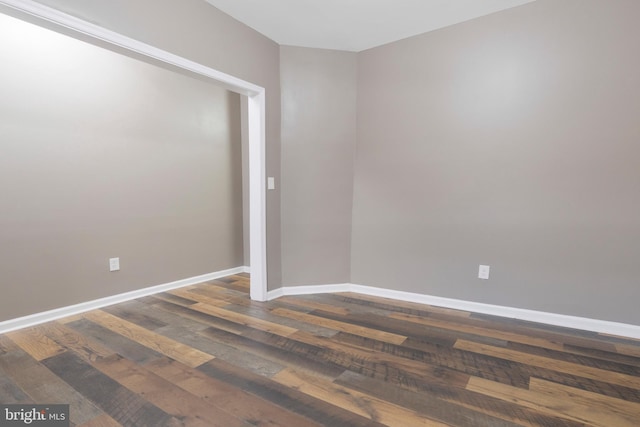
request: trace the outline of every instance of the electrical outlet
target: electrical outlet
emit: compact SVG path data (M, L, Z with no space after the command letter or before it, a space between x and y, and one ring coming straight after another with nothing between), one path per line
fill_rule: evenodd
M120 261L118 257L114 258L110 258L109 261L109 268L111 272L120 270Z
M491 266L485 265L479 265L478 276L479 280L480 279L488 280L489 279L490 267Z

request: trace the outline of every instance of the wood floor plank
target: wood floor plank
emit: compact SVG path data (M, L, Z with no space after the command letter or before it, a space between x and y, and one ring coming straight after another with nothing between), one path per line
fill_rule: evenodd
M128 310L133 310L142 313L147 317L164 323L164 325L179 326L193 331L197 331L205 329L210 326L210 325L187 318L175 313L166 310L160 309L156 306L152 304L143 303L136 300L127 303Z
M413 411L360 392L326 381L307 373L298 372L291 369L285 369L273 377L274 380L285 386L293 388L304 393L375 421L390 426L406 427L417 426L430 426L439 427L448 425L428 418Z
M7 335L8 334L0 334L0 355L16 350L19 348L15 342L10 339Z
M171 303L178 304L183 306L187 306L195 303L198 301L190 299L177 296L167 292L156 294L148 298L153 299L159 299Z
M466 311L429 305L406 301L396 300L362 294L350 293L338 293L334 295L329 295L329 297L341 298L348 303L367 306L382 308L396 312L401 312L409 314L422 315L428 315L432 313L441 313L464 317L469 317L471 313Z
M232 331L242 329L243 325L209 314L193 309L192 305L185 306L175 302L170 302L163 300L156 299L152 306L155 309L179 316L207 327L215 327L226 330ZM198 302L194 302L195 305Z
M78 313L80 314L77 314L58 319L55 321L62 324L64 324L76 321L82 319L82 313Z
M42 361L48 369L91 401L111 417L123 425L169 426L173 427L179 424L175 418L116 382L70 352L66 352Z
M102 411L77 389L63 380L22 350L18 349L0 356L0 372L4 372L34 403L51 404L68 404L75 409L70 414L70 420L75 424L81 424L102 414ZM67 352L54 356L59 357Z
M250 326L250 327L283 336L288 336L297 332L297 329L271 322L255 318L228 310L213 306L210 306L202 303L198 303L190 306L195 310L218 317L242 325Z
M607 414L607 419L611 416L615 416L619 419L627 420L629 424L640 423L640 403L629 402L619 399L609 397L596 393L586 391L543 380L536 378L532 378L530 384L530 391L550 396L558 400L574 402L586 407L590 408L598 414Z
M565 344L563 349L566 352L571 354L587 356L596 359L615 362L631 366L640 367L640 358L626 355L615 352L605 351L587 347Z
M570 419L593 427L637 427L638 418L629 419L611 411L605 413L580 401L560 399L556 396L529 390L525 390L478 378L472 377L467 387L469 390L498 398L503 400L510 401L529 408L558 417Z
M427 414L433 418L449 425L467 427L513 427L521 425L534 425L542 427L553 425L548 418L541 417L529 414L512 417L512 421L486 414L483 409L469 408L460 403L456 403L439 398L438 394L434 393L415 392L383 381L363 376L350 371L346 371L334 382L356 390L375 395L381 399L409 408L419 413ZM455 391L445 394L452 400L452 395L456 395L459 400L461 393ZM543 418L539 424L524 421L531 421L538 420Z
M339 331L347 332L376 339L382 341L394 344L401 344L408 338L405 336L386 332L339 321L334 320L282 308L277 308L271 311L273 314L325 327Z
M636 389L640 389L640 377L616 372L605 371L605 370L535 355L497 347L480 344L463 340L459 340L454 347L458 349L491 356L527 364L538 367L546 368L586 378L615 384Z
M398 383L411 384L417 389L424 387L429 387L433 384L445 384L457 386L463 388L468 380L468 375L445 368L431 365L416 361L382 353L374 353L354 346L336 343L324 337L317 337L303 332L299 332L288 337L283 337L272 334L257 331L246 335L268 345L284 348L289 351L316 361L329 364L333 366L351 370L372 377L383 378L391 383Z
M349 310L343 307L337 307L333 305L317 302L303 298L285 297L278 298L278 302L282 302L301 307L305 307L314 310L321 310L332 313L340 315L345 315L349 314Z
M0 371L0 402L4 404L29 403L34 403L32 399L10 378L8 376L4 375L2 371Z
M146 329L100 310L96 310L84 314L85 318L99 324L160 353L173 358L189 366L194 367L205 363L213 358L213 356L187 346L173 340L154 333Z
M173 383L201 399L209 405L224 408L229 412L255 425L279 427L300 426L319 426L315 422L278 406L273 405L263 399L231 385L208 376L200 371L188 367L170 359L163 359L147 364L146 368L161 377Z
M152 331L167 325L167 323L150 317L139 311L129 309L130 302L125 302L123 303L102 308L101 310L121 318L144 328Z
M151 360L162 357L162 354L135 341L87 319L84 318L65 325L83 338L90 340L91 344L83 344L81 348L74 350L81 355L84 349L92 349L96 346L92 343L99 343L102 348L108 349L103 356L106 357L114 353L120 354L130 359L139 363L145 363Z
M229 304L225 309L249 316L258 319L264 320L293 328L297 330L304 331L315 335L329 337L335 335L338 331L317 324L309 323L289 317L284 317L273 314L270 310L263 307L248 305L244 305ZM277 308L283 308L283 305L279 304L278 303Z
M68 324L57 322L51 322L40 326L43 333L58 344L68 350L72 351L81 358L88 361L94 360L98 358L107 357L115 353L99 343L71 329Z
M93 365L104 374L138 395L144 396L145 400L167 413L177 418L186 427L242 427L248 424L222 408L210 405L174 384L157 375L140 365L132 362L118 355L108 357L94 361Z
M604 360L583 355L579 355L565 350L561 351L552 350L518 343L508 343L505 347L521 352L531 354L581 365L624 374L640 377L640 367L614 361Z
M203 339L203 335L196 331L191 331L175 326L167 326L159 330L162 334L186 345L201 351L258 374L266 376L270 376L282 370L284 366L280 361L273 361L251 353L246 352L224 343Z
M325 426L346 427L382 427L382 424L348 411L324 401L307 395L295 389L284 386L270 379L256 375L234 367L222 361L215 359L197 368L202 372L214 378L232 385L305 417L315 421Z
M249 328L236 334L223 330L215 328L209 328L198 333L216 343L227 344L234 347L243 352L257 355L263 358L277 362L284 366L294 367L299 370L313 372L317 375L327 378L334 379L344 371L344 369L331 365L319 362L282 347L269 345L256 338L256 332L252 333Z
M520 369L516 364L490 357L485 357L451 348L434 345L429 347L425 345L419 350L409 347L397 346L349 334L342 333L334 338L335 341L347 343L378 352L390 354L396 356L424 362L430 365L445 367L466 374L525 388L529 382L528 372Z
M413 322L426 326L430 326L473 334L480 336L487 336L501 340L517 342L553 349L562 350L562 344L544 339L497 330L490 329L485 327L461 324L454 323L428 317L423 317L401 313L389 315L391 318Z
M77 427L121 427L122 425L109 416L105 414L101 415L88 421Z
M631 356L636 358L640 358L640 345L617 344L614 344L615 347L617 352L624 355Z
M192 300L203 303L210 306L220 307L224 307L230 303L219 299L213 298L197 293L182 289L176 289L168 292L168 293L172 295L181 297L187 299Z
M310 313L310 314L324 318L344 322L363 327L393 334L405 337L405 341L398 343L404 345L409 338L425 338L431 340L437 340L440 344L452 346L460 335L445 331L440 331L426 330L423 326L413 323L390 318L385 315L380 315L373 313L350 313L342 316L320 310L316 310ZM397 344L392 341L391 344Z
M38 327L32 327L8 333L7 336L26 352L39 361L58 354L64 352L64 348L58 345L52 340L42 333L42 329Z

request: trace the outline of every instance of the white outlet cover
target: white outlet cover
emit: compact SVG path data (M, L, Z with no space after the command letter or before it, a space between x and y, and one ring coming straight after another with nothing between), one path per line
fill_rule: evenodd
M478 279L489 280L490 266L486 265L480 265L479 267L478 274Z
M110 258L109 261L109 265L110 271L119 271L120 269L120 265L119 258Z

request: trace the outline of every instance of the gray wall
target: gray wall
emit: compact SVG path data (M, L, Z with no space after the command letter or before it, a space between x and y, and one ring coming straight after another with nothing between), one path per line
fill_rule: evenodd
M279 45L201 0L38 0L39 2L117 32L259 85L266 89L266 159L267 175L274 176L280 182L280 100ZM267 192L267 244L268 288L272 289L280 287L281 280L280 237L280 189Z
M640 232L640 57L638 53L640 2L633 0L540 0L533 3L360 53L358 59L358 127L352 250L352 279L354 283L473 301L639 324ZM478 264L491 264L490 281L477 280Z
M353 166L356 136L356 53L282 46L281 51L282 136L282 268L284 285L297 285L347 283L350 278L350 248L353 186Z
M0 55L3 64L0 70L0 197L3 203L0 212L0 278L3 296L0 300L0 320L7 319L171 281L240 266L243 262L240 96L210 84L150 65L0 14ZM121 272L108 272L108 258L120 256Z

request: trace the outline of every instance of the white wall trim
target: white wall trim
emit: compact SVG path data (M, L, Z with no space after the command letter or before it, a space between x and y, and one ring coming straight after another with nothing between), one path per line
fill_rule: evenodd
M240 273L246 272L246 267L237 267L180 280L168 283L136 290L90 301L51 310L1 322L0 323L0 334L28 327L70 316L111 305L128 301L146 296L168 291L174 289L201 283L220 278Z
M349 284L332 284L330 285L318 285L304 286L282 287L268 292L268 301L276 299L282 296L291 295L301 295L314 294L327 293L350 292L353 285Z
M250 288L251 298L262 301L267 299L266 216L265 109L265 89L262 87L131 38L107 29L31 0L0 0L0 4L17 11L74 31L176 67L181 68L208 78L227 89L248 97L249 182L249 191L250 263L253 267L252 278Z
M447 298L367 286L352 284L343 284L339 285L296 286L280 288L269 292L269 300L286 295L300 295L343 292L351 292L361 294L442 307L534 322L607 334L640 339L640 326L628 324L532 310Z

